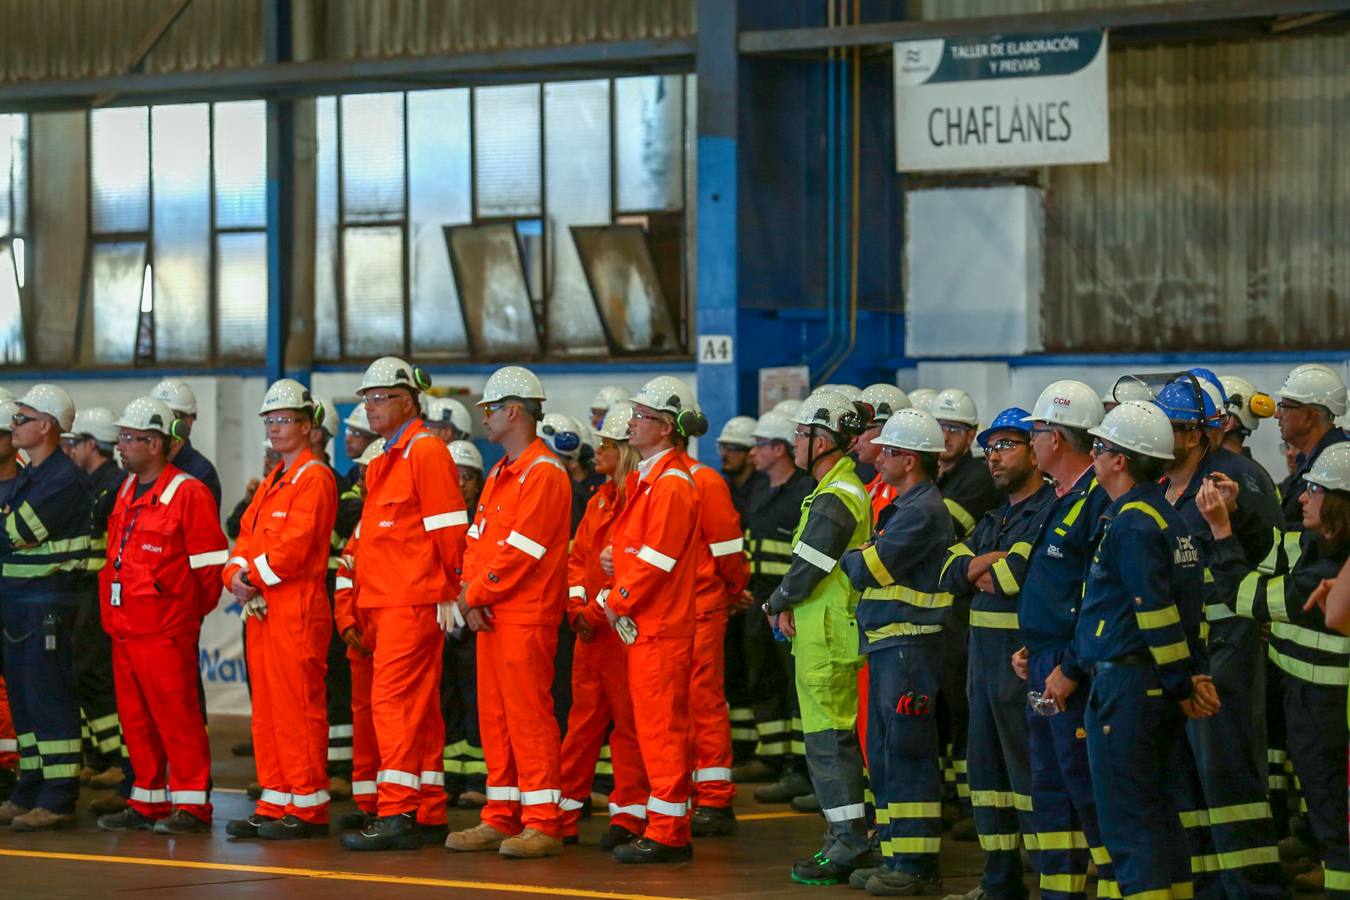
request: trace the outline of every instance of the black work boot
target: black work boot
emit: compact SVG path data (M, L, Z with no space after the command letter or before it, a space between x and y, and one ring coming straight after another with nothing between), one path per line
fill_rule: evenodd
M360 851L411 850L420 848L423 844L422 836L418 829L413 812L389 816L379 817L359 833L344 835L341 842L345 849Z

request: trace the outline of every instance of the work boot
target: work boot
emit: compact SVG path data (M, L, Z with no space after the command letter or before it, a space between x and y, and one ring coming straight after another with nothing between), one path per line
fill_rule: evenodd
M868 882L872 876L881 872L885 869L880 865L856 868L850 875L848 881L850 887L859 890L865 890Z
M790 808L794 811L804 813L821 813L821 807L818 799L814 793L808 793L791 799Z
M526 828L520 834L507 838L500 843L499 854L504 857L523 859L559 856L563 854L563 844L559 839L533 828Z
M75 826L76 818L73 813L57 813L41 807L37 807L21 815L14 817L10 823L13 831L20 832L38 832L58 830Z
M739 829L733 809L720 807L700 806L695 809L691 816L691 832L694 837L734 836Z
M262 790L261 784L255 781L250 783L246 789L247 796L252 800L256 801L261 798Z
M854 871L853 867L832 860L825 856L823 852L817 852L813 857L796 860L791 871L791 877L794 882L807 885L832 885L847 882Z
M113 789L120 785L125 779L125 771L119 766L114 765L91 777L88 783L93 789Z
M755 757L746 762L732 767L732 782L737 783L762 783L775 781L779 774L778 768L759 758Z
M89 804L89 811L96 815L101 815L117 813L127 809L129 805L128 800L119 793L113 792L106 792L92 799Z
M241 839L258 838L261 825L278 820L274 817L268 817L253 813L245 818L232 820L226 823L226 833L229 837Z
M373 820L374 816L358 808L343 814L337 821L337 827L342 830L361 830L368 826Z
M978 886L962 894L945 895L944 900L984 900L987 896L982 886Z
M978 840L979 835L972 817L963 817L954 823L951 828L949 835L953 840L963 842L973 842Z
M470 790L462 793L457 797L456 804L458 808L473 810L481 809L486 805L487 799L483 792Z
M96 826L101 830L117 832L126 831L153 830L156 820L142 814L133 808L129 807L120 812L101 816L96 820Z
M942 882L940 876L920 876L892 869L883 869L870 877L866 883L867 893L877 896L936 895L941 894Z
M504 841L512 835L500 831L485 822L481 822L474 827L450 833L445 842L446 848L460 852L499 851Z
M754 791L754 800L763 803L790 803L795 797L811 794L813 789L811 782L800 770L793 768L784 771L777 781L761 786Z
M1312 848L1298 836L1292 834L1278 841L1279 858L1283 861L1294 861L1305 858L1311 858L1314 854Z
M352 785L350 780L341 776L331 776L328 791L331 800L345 801L351 799L352 795Z
M600 837L599 846L602 850L611 851L616 847L639 839L641 835L619 825L610 825L606 832Z
M78 778L80 785L84 786L88 785L91 779L99 772L89 765L84 765L79 772Z
M7 801L17 783L18 779L16 774L12 769L0 767L0 803Z
M255 754L252 741L233 745L230 751L233 756L240 757L251 757Z
M431 824L418 822L417 829L424 846L437 845L443 845L448 836L448 827L447 823Z
M329 823L314 823L303 820L291 814L287 814L280 819L264 823L258 828L258 837L265 840L294 840L321 837L329 835Z
M1321 894L1325 892L1325 875L1323 867L1319 865L1301 874L1296 875L1293 880L1294 892L1302 894Z
M650 863L677 863L690 861L692 857L692 845L674 846L666 845L646 837L642 837L631 843L617 846L613 851L614 858L621 863L637 864Z
M156 822L153 829L155 833L172 836L203 833L208 835L213 827L211 822L200 818L180 808L174 810L170 815ZM272 823L265 823L259 830L259 837L263 836L263 830Z
M414 850L422 847L422 837L417 828L413 812L379 817L358 833L344 835L341 842L344 848L357 851Z

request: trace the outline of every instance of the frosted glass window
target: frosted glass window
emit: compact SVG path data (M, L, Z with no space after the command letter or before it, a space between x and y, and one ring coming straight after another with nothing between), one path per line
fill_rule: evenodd
M336 97L323 97L316 100L316 197L315 266L315 355L317 359L334 360L341 357L337 305L338 161Z
M9 364L26 362L26 350L22 324L22 311L20 301L20 285L15 259L10 246L2 246L0 250L0 363Z
M347 228L343 234L345 354L351 356L376 356L393 353L402 354L404 345L403 295L403 238L401 226Z
M143 232L149 229L149 111L146 106L95 110L90 113L90 152L92 230L96 233L125 232Z
M545 171L547 222L545 233L548 249L550 291L547 308L549 350L560 354L592 352L606 348L603 330L569 229L573 225L608 225L611 207L610 174L609 80L594 81L546 84L544 97Z
M264 101L242 101L214 104L214 158L216 185L216 225L220 228L266 228L266 105Z
M145 242L121 242L94 245L92 260L92 281L90 297L93 311L94 358L96 362L108 364L130 364L133 360L139 322L140 307L143 293L147 248Z
M538 338L515 228L506 222L478 226L457 226L446 229L447 241L450 247L456 279L475 349L479 353L493 355L512 353L536 354L539 349Z
M404 215L404 95L400 93L350 95L341 99L341 143L343 207L345 221L385 221L402 219Z
M27 116L20 114L0 115L0 236L24 232L27 190Z
M683 207L683 76L675 75L615 79L615 116L617 208L620 212L677 210Z
M261 359L264 355L266 337L268 280L266 250L266 235L261 233L218 234L217 241L217 320L218 352L221 357L239 359Z
M409 159L409 218L411 269L411 332L413 352L454 353L467 351L467 339L459 300L452 274L442 228L472 221L472 205L469 103L469 89L451 89L408 93Z
M616 225L600 227L574 227L573 234L598 308L606 323L609 336L617 350L625 352L674 353L681 349L669 307L663 294L643 229L636 225Z
M540 90L537 84L479 87L474 91L475 167L478 217L539 216L541 203Z
M210 170L209 111L207 104L157 106L152 109L152 142L154 249L153 289L155 352L157 361L200 362L209 359L210 238Z

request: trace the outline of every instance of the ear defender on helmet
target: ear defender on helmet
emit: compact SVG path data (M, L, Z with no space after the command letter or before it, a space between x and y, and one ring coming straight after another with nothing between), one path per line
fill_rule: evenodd
M839 424L842 431L852 437L857 437L867 430L867 426L874 416L874 411L871 405L858 401L853 401L854 412L845 412L840 418Z
M315 427L322 428L326 417L326 407L320 402L316 401L312 413L312 422Z
M186 441L188 437L186 426L181 418L175 418L169 428L169 435L171 439L181 441Z
M683 409L674 416L677 430L683 437L698 437L708 433L709 425L707 418L701 411L694 409Z
M426 391L430 389L432 385L432 380L430 376L421 366L413 365L412 370L413 380L420 390Z

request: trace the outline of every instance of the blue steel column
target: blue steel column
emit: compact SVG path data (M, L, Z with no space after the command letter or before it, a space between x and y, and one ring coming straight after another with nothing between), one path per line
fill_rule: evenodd
M709 464L717 462L714 435L727 420L741 412L737 373L742 356L737 327L738 283L737 123L739 95L736 0L698 0L697 87L697 149L696 250L697 254L696 333L731 335L735 347L734 364L697 364L698 399L714 430L710 436L700 442L700 457Z
M292 287L291 271L294 218L293 214L294 106L290 101L268 99L267 106L266 198L267 202L267 273L268 279L266 349L265 359L268 383L285 376L285 349L288 337ZM269 64L292 61L292 17L291 0L264 0L264 43L266 60ZM309 372L289 374L307 383Z

